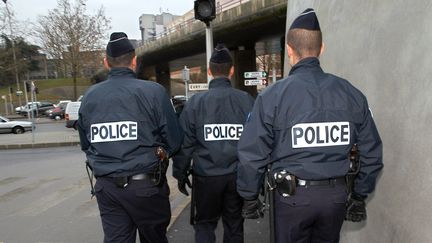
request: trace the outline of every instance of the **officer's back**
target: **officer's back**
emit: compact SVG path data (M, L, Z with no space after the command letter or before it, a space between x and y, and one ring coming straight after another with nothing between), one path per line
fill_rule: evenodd
M242 200L236 191L237 151L237 144L243 130L243 125L253 105L253 98L246 92L234 89L231 85L230 79L235 71L228 48L223 45L217 45L210 59L209 66L209 73L213 78L210 82L208 91L196 94L187 102L180 117L180 121L185 133L181 151L174 157L173 170L173 175L178 181L179 190L184 194L189 195L186 189L186 185L192 186L188 178L191 165L191 159L193 159L193 174L191 212L191 218L195 231L195 242L215 242L216 238L214 231L221 216L224 227L224 242L243 242L243 219L241 215Z
M167 242L166 235L166 230L171 218L168 184L165 175L167 167L167 157L173 154L180 146L182 139L182 132L165 89L160 85L153 82L135 79L136 58L134 49L125 33L113 33L108 44L104 61L106 67L110 70L108 80L93 86L85 93L79 112L78 127L82 149L86 154L88 163L96 178L94 190L99 208L104 232L104 242L135 242L137 229L141 242Z
M228 127L215 124L243 124L247 115L250 111L253 100L248 93L232 88L229 80L221 78L216 78L211 82L209 91L194 95L187 104L194 113L195 118L188 120L194 121L194 125L197 129L196 134L203 134L203 136L197 136L197 144L195 148L194 161L200 161L200 165L195 167L196 173L203 176L212 175L221 175L233 172L236 165L234 162L238 161L237 156L237 140L242 131L242 126L234 126ZM181 116L192 115L186 111Z

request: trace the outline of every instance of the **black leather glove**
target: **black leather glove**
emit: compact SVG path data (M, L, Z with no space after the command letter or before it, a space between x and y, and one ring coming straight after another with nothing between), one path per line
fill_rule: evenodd
M242 213L243 218L248 219L256 219L260 217L263 217L264 215L262 208L263 208L263 204L258 198L254 200L245 200L243 204Z
M366 207L364 199L357 197L350 196L347 203L345 220L355 222L359 222L367 219Z
M186 184L189 188L192 188L192 185L188 177L186 177L180 180L178 180L178 189L179 191L187 196L189 196L189 194L186 188Z

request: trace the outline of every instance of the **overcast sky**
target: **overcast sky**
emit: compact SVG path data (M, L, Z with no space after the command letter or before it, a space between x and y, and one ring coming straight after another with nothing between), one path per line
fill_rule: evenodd
M140 39L139 20L139 16L142 14L159 14L161 10L167 12L177 15L182 15L193 8L194 0L87 0L87 12L93 14L103 5L105 9L105 16L111 19L111 28L110 32L118 31L122 31L127 33L130 39ZM57 0L8 0L9 7L14 11L16 19L20 21L28 20L34 23L37 19L38 15L46 15L50 9L54 9L57 5ZM4 2L0 2L1 6Z

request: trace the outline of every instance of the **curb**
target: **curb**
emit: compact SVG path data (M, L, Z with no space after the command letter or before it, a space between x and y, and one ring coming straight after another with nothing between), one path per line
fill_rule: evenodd
M73 142L61 142L43 143L39 143L21 144L1 145L0 146L0 150L14 149L18 149L37 148L43 148L54 147L71 146L75 146L80 144L80 142L75 141Z

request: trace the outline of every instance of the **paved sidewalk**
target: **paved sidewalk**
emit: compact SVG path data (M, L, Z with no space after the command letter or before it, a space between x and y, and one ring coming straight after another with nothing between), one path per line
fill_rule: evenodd
M0 149L10 149L33 148L53 147L62 146L70 146L79 144L79 137L77 131L71 129L71 131L63 132L51 132L37 133L27 132L23 134L15 134L12 136L0 136Z
M189 222L190 214L190 204L187 204L187 207L176 218L174 222L169 228L167 233L168 241L171 243L194 243L194 233L193 226L191 226ZM245 220L244 227L244 243L262 243L269 242L269 227L268 212L266 212L264 218L253 220ZM220 219L216 231L216 243L223 243L223 227Z
M35 133L29 132L22 134L13 134L13 136L5 134L0 134L0 150L9 149L37 148L66 146L79 146L79 136L77 131L73 129L69 129L64 131L51 131L37 132L37 128ZM167 236L170 243L190 243L194 242L194 232L193 227L189 224L190 204L190 197L186 197L177 190L177 180L171 176L171 169L167 174L168 183L171 190L170 198L172 214L171 223L168 228ZM268 218L254 220L246 220L244 225L245 231L245 242L252 243L259 243L268 242L269 237L268 228ZM216 231L217 243L222 242L223 238L222 222L219 222L218 227ZM48 123L53 121L38 119L35 124Z

